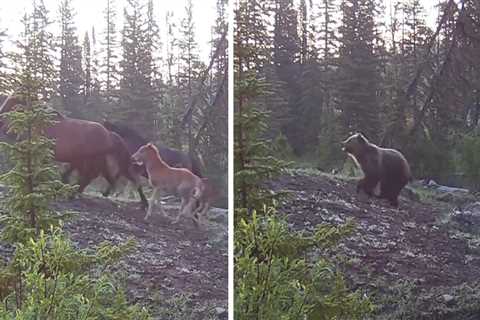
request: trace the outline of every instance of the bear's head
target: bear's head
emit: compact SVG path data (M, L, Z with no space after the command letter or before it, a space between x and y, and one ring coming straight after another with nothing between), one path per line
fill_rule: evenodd
M366 146L368 146L369 142L367 138L361 133L355 133L341 143L342 145L342 150L350 154L354 155L358 155L362 153L365 149Z

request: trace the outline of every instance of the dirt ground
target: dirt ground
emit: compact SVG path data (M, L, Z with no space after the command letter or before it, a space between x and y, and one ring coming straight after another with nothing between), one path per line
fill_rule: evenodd
M191 220L185 219L177 225L172 225L170 220L153 214L148 223L143 220L145 214L138 202L112 200L90 195L83 195L77 199L56 204L57 209L71 211L74 219L65 226L73 241L82 249L106 241L118 244L132 237L138 244L138 249L123 260L121 271L126 272L128 295L132 300L150 308L154 315L165 301L180 294L186 295L192 308L203 310L205 314L213 314L219 319L225 319L227 310L227 275L228 271L227 246L227 223L226 210L212 210L214 213L205 231L199 230L194 226ZM173 218L178 209L174 203L166 203L165 210Z
M480 245L478 234L472 233L471 225L462 225L454 216L463 210L453 204L437 201L421 201L401 196L399 209L394 209L385 201L355 195L355 181L342 180L328 175L295 174L282 176L269 185L275 190L289 191L290 195L283 203L280 211L285 213L293 229L313 231L316 224L326 223L341 224L352 218L356 225L356 232L341 244L339 253L349 258L345 272L354 289L361 288L379 291L387 291L389 286L407 280L414 284L417 292L439 289L439 292L448 293L453 287L478 283L480 278Z

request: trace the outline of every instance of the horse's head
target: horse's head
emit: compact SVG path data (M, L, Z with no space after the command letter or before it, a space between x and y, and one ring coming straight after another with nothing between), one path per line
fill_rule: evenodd
M144 145L137 150L132 156L132 162L136 164L142 165L147 161L153 157L158 157L159 159L158 149L151 143L147 143L149 144Z

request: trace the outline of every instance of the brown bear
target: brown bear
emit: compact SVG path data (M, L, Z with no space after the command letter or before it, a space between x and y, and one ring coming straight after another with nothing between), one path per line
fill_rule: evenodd
M353 159L358 166L362 169L364 176L357 184L357 195L361 189L369 196L374 196L388 200L392 206L398 207L398 196L403 187L411 180L411 174L410 167L405 157L399 151L392 149L378 147L377 145L370 143L364 135L360 133L356 133L342 142L343 148ZM380 190L380 194L375 194L375 190L379 186Z

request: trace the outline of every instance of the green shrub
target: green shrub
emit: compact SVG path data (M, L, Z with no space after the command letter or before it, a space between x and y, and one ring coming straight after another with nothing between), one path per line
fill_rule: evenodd
M9 266L0 271L0 278L10 279L14 287L2 289L11 291L3 299L0 309L0 319L60 319L64 320L91 319L140 319L149 319L147 311L137 306L130 306L126 299L124 292L107 272L113 264L129 250L135 246L131 241L119 247L102 244L97 251L78 250L64 234L61 229L52 227L48 234L41 230L37 239L31 238L26 244L18 243L13 260Z
M470 181L474 187L477 191L480 186L480 137L471 135L466 135L463 139L462 147L461 152L461 166L464 171L465 175Z
M235 233L235 319L290 319L361 319L371 312L374 306L359 292L350 292L340 271L322 253L317 262L309 262L306 256L314 249L324 251L335 247L338 241L351 232L353 227L349 224L339 227L320 225L314 235L307 235L289 230L287 222L278 216L273 209L266 209L259 217L254 211L250 221L243 220L238 224Z
M440 179L448 172L454 172L452 156L450 153L445 151L446 146L429 139L416 139L415 142L410 145L406 151L406 155L412 167L414 177L419 178L424 178L426 177Z

